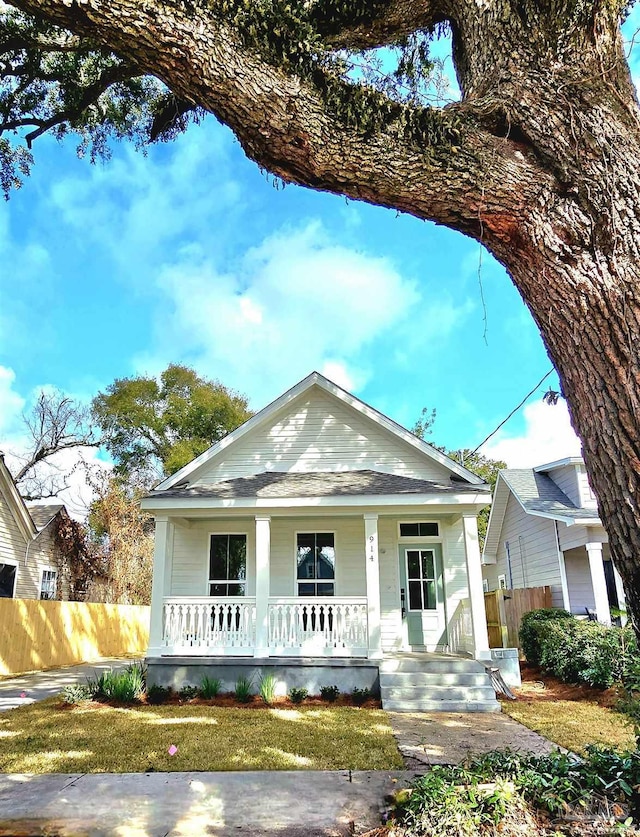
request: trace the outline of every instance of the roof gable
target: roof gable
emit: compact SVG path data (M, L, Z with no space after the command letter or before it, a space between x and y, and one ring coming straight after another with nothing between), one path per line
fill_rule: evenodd
M4 457L0 453L0 491L4 497L9 509L26 541L30 541L37 533L37 530L26 505L16 486L14 481L4 462Z
M371 469L425 479L453 478L472 485L483 485L482 480L381 413L319 374L314 372L285 393L241 426L157 487L157 491L169 489L182 483L208 483L236 478L267 471L331 471Z

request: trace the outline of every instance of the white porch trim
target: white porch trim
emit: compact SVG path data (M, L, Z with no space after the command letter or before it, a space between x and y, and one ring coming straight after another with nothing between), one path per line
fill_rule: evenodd
M584 545L587 551L595 604L597 620L606 625L611 625L610 613L610 609L607 592L603 562L603 552L601 543L591 542Z
M475 515L463 515L463 531L466 561L468 586L474 648L474 658L479 659L489 659L490 655L482 579L482 569L477 526L477 519Z
M570 612L571 610L569 591L564 554L560 546L560 540L558 528L558 522L554 520L554 525L556 542L560 577L561 587L563 602L563 608Z
M255 551L256 616L256 639L254 653L256 657L269 656L269 635L268 612L270 589L270 516L255 517L255 536L256 540Z
M379 559L378 513L364 513L365 548L365 564L366 586L368 609L368 659L382 659L380 586Z

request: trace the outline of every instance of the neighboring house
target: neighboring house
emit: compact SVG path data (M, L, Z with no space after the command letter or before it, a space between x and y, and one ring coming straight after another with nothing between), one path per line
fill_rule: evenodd
M572 457L531 469L508 469L500 471L496 485L483 554L483 575L486 589L536 587L546 585L551 586L553 606L564 608L577 615L595 614L602 623L610 623L610 606L624 610L625 602L621 580L611 561L607 536L598 515L596 498L589 484L583 458Z
M434 706L422 699L421 708L497 709L493 692L486 688L484 667L469 659L427 657L424 652L463 652L476 659L489 657L476 519L478 511L490 502L489 489L481 479L318 373L313 373L158 487L141 502L155 518L155 549L148 670L151 682L176 685L213 674L229 685L242 671L257 677L268 669L286 685L305 685L312 691L325 684L381 686L387 706L397 698L425 696L423 682L448 683L445 702Z
M0 453L0 598L49 599L60 598L59 591L65 586L59 576L59 562L53 536L53 523L59 515L67 513L63 503L43 505L24 502Z

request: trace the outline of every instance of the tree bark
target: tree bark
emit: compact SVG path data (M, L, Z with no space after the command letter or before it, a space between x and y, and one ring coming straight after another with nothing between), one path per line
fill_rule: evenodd
M536 320L567 399L575 429L583 441L585 461L625 589L636 633L640 631L640 175L640 110L623 51L615 4L566 0L545 4L535 0L437 0L392 0L378 5L371 19L322 24L323 0L307 5L315 9L318 30L327 48L380 46L418 29L447 20L453 33L454 59L463 101L426 115L434 129L431 139L421 143L401 127L406 108L371 132L338 117L317 84L282 68L249 47L224 17L216 16L217 0L204 5L154 0L14 0L13 5L93 40L166 83L177 97L208 110L233 129L250 158L286 180L400 210L456 229L481 241L506 268Z

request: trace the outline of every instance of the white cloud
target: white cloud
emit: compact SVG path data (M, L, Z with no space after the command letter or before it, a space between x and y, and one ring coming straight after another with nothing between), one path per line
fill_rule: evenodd
M521 436L510 436L503 430L482 447L481 452L487 456L505 461L508 467L515 468L533 467L555 461L570 456L581 456L581 447L580 442L571 426L567 407L564 400L553 406L537 401L524 408L525 430Z
M2 442L5 437L15 431L25 405L25 401L14 388L15 374L12 369L6 367L0 366L0 452L4 451Z
M280 231L248 251L230 271L220 272L214 260L193 245L183 250L177 263L164 267L156 282L164 294L167 309L159 318L155 353L139 358L137 365L141 372L154 372L178 356L207 375L218 378L237 389L251 393L252 401L258 406L316 368L349 389L364 385L371 371L377 341L400 326L421 301L415 281L402 277L389 260L371 256L331 242L320 225L314 222L301 229ZM366 349L369 355L365 365L360 354Z

